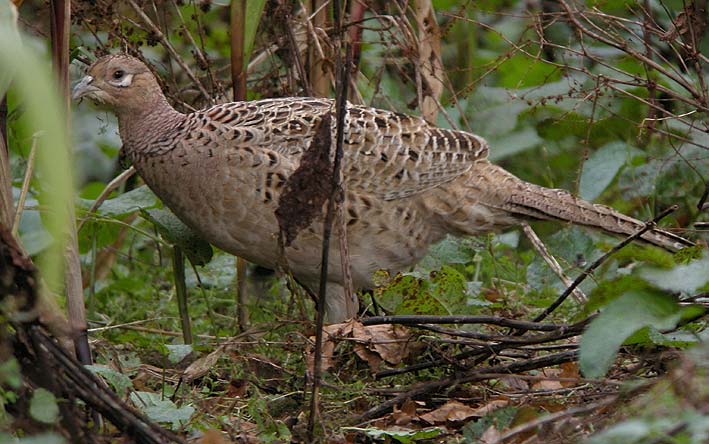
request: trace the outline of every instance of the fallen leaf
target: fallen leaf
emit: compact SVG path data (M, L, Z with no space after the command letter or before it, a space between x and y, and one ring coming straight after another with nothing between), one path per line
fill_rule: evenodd
M422 420L430 424L440 424L448 422L461 421L474 416L481 416L477 413L477 409L472 408L458 401L453 400L448 402L442 406L419 417Z
M359 344L365 346L367 350L377 353L384 360L392 365L397 365L408 355L410 335L407 329L401 326L388 324L369 326L364 326L358 322L353 325L353 337L361 342Z
M542 375L553 379L543 379L535 381L532 385L532 390L557 390L562 388L562 383L555 378L560 378L561 371L560 369L550 368L546 368L542 370Z
M479 440L480 444L489 444L498 443L501 437L500 431L493 425L492 425L481 435Z
M484 405L475 409L473 416L479 417L483 417L500 408L505 407L509 404L509 400L505 399L493 399Z
M561 371L559 376L563 378L573 378L578 380L580 378L580 374L579 367L577 362L567 362L560 365ZM579 381L561 381L562 387L566 388L575 386Z
M207 355L200 358L195 361L186 368L183 374L183 377L186 382L189 382L205 375L212 369L220 357L224 354L225 346L222 345L218 347L212 352Z
M395 425L400 426L408 425L416 416L417 405L415 401L408 399L402 404L400 408L395 407L392 416L394 420Z
M335 359L334 354L335 347L337 344L337 339L343 337L347 337L351 335L353 330L353 325L358 322L351 320L343 323L327 325L323 327L324 331L321 352L321 372L326 371L334 366ZM307 356L307 361L308 371L313 375L314 363L314 348L311 346L308 351ZM315 336L310 336L311 344L315 344Z
M212 429L207 429L209 430L204 431L201 437L197 442L200 444L230 444L231 442L220 432L216 430Z

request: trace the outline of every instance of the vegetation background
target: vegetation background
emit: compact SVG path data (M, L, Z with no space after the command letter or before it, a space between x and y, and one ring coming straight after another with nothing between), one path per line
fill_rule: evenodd
M2 226L13 227L24 251L40 265L49 285L70 308L70 323L83 322L72 309L72 290L85 302L93 364L87 367L130 405L185 439L203 442L479 442L700 443L709 440L708 356L705 311L709 281L705 215L709 172L708 19L706 1L598 1L432 0L343 2L342 36L335 33L332 2L151 0L46 2L17 2L23 43L11 52L9 37L3 40L0 92L14 75L0 112L9 169L0 178L9 185L18 216ZM120 173L117 127L113 116L84 105L71 108L71 168L62 166L61 139L37 118L37 103L61 122L69 113L51 111L51 92L23 87L19 54L35 54L59 67L63 56L74 80L99 55L122 51L141 57L155 70L170 101L183 112L244 96L248 99L310 95L334 97L337 59L350 51L350 101L422 116L440 126L476 132L490 141L491 159L529 182L568 190L643 220L651 220L673 204L679 207L659 224L700 243L675 255L634 243L605 258L620 240L552 222L533 225L549 252L542 255L526 229L473 239L446 239L416 268L399 276L380 275L381 287L362 297L372 314L477 316L476 323L443 327L423 321L408 327L355 323L327 328L323 347L325 368L313 432L308 427L314 328L313 303L286 278L242 263L191 238L137 177L122 176L108 195L105 185ZM75 401L34 383L9 339L0 369L3 442L81 442L68 428L62 409ZM48 272L67 232L76 233L73 271L71 234L65 280ZM81 421L83 432L102 442L119 442L127 431L110 420L94 431ZM68 207L54 192L58 180L73 181L76 196ZM573 292L564 290L600 257L601 261ZM12 336L16 320L6 308L4 337ZM70 224L57 224L66 208L77 214ZM561 293L574 294L556 309L549 309ZM548 264L555 257L566 282ZM9 20L1 22L3 33L14 28Z

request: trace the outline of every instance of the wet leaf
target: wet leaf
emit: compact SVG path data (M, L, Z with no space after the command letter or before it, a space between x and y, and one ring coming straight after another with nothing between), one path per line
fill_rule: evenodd
M660 292L649 290L633 290L610 302L599 316L593 320L582 337L580 345L580 368L585 377L594 378L603 376L610 367L616 354L623 343L635 332L645 327L650 327L661 330L673 328L682 317L684 311L672 297Z
M29 413L32 418L40 422L47 424L54 424L58 420L59 414L59 408L54 394L43 388L35 389L31 399Z
M622 142L612 142L595 151L584 164L579 185L579 194L581 198L591 201L597 198L607 187L613 180L621 168L625 164L628 153L628 146Z
M187 405L178 408L172 401L162 398L161 394L149 392L142 391L130 393L130 398L134 405L141 410L152 420L157 422L170 424L173 430L179 428L188 422L195 410L192 406Z
M161 234L168 242L181 248L192 264L200 266L206 264L211 260L213 253L211 245L200 237L171 212L167 208L161 209L151 209L142 211L141 214L156 226Z

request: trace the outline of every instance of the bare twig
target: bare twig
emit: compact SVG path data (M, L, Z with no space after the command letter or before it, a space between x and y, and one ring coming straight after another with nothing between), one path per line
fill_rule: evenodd
M571 279L566 275L556 259L551 255L546 246L536 234L528 223L525 222L521 225L525 234L531 242L536 251L540 254L547 264L567 287L571 285L572 283ZM586 295L578 288L575 288L572 293L578 303L584 303L587 299Z
M490 442L489 444L501 444L514 437L523 433L531 431L543 425L555 422L561 419L582 414L591 412L609 406L618 400L618 396L611 396L599 401L589 404L583 406L575 407L549 414L527 422L512 428L499 436L496 440Z
M655 227L657 222L678 209L678 205L673 205L663 211L652 220L646 223L644 227L615 245L612 249L600 257L584 270L549 307L547 307L544 311L534 318L534 322L539 322L543 320L561 304L572 292L579 285L594 271L609 258L618 251L626 246L635 240L640 238L643 234Z
M491 379L490 374L508 373L512 374L564 363L575 360L577 356L577 351L566 351L541 357L489 367L478 368L463 375L457 375L421 384L381 404L366 411L359 418L360 422L380 416L408 399L414 399L432 393L439 393L447 389L460 384L475 382Z
M526 330L547 331L552 331L558 329L559 325L549 324L542 324L535 322L524 321L496 316L484 316L462 315L443 316L423 315L400 315L396 316L379 316L369 317L362 320L363 325L367 326L371 325L388 324L410 325L425 324L486 324L495 325L503 327L518 328Z
M134 0L127 0L135 12L148 27L180 66L198 89L204 98L211 103L213 103L213 99L207 91L199 79L195 75L162 32L153 22Z
M33 175L35 162L37 143L38 137L41 137L41 134L35 133L32 137L32 143L27 162L27 166L16 208L14 220L12 226L12 235L16 237L18 233L21 217L24 210L24 206L27 194L28 194L30 183Z
M105 201L112 192L119 187L136 173L135 167L131 166L109 182L94 202L87 212L87 216L92 215ZM88 217L84 217L80 222L77 229L77 233L81 230L88 219Z
M321 375L323 329L327 286L330 239L339 198L343 196L340 173L343 154L343 146L345 131L345 120L349 82L349 75L350 53L346 51L345 61L342 60L342 46L341 13L339 0L333 0L335 31L337 42L337 84L336 107L336 130L335 153L332 169L332 181L323 230L323 237L321 267L316 328L316 338L314 354L313 377L308 428L309 441L313 442L315 426L315 419L317 415L319 402L319 391Z

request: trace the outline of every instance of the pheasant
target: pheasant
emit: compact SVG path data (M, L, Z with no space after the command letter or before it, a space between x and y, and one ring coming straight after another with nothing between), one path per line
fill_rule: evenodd
M117 114L123 154L130 160L149 187L185 223L216 247L270 269L284 264L300 283L315 289L319 280L322 237L322 216L300 232L290 246L284 249L279 242L279 225L275 215L282 192L314 138L317 125L334 110L334 102L328 99L296 97L221 104L185 115L169 105L151 71L139 59L123 54L100 57L73 90L73 99L87 98ZM373 288L372 276L376 270L401 271L421 260L431 246L448 234L463 236L496 231L528 219L551 219L565 221L620 235L631 235L645 225L608 207L584 201L563 190L551 189L527 183L487 160L488 144L482 137L466 132L437 128L418 117L356 105L347 104L341 175L344 192L344 211L352 282L356 289ZM356 301L346 301L338 242L331 243L325 312L329 322L340 322L356 314ZM654 228L641 236L643 240L671 251L692 243L669 232ZM335 119L329 119L333 136L335 132Z

